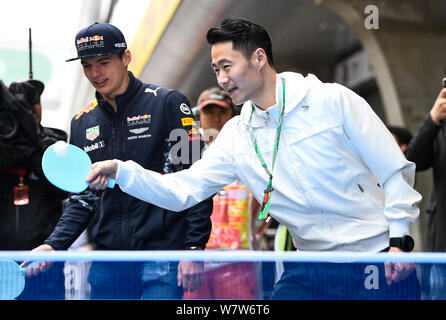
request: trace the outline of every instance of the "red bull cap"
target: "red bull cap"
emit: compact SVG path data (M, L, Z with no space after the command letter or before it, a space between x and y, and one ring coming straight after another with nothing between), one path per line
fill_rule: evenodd
M108 23L99 23L97 22L83 29L78 32L75 38L75 44L78 56L74 58L66 60L66 62L88 57L106 55L120 53L126 50L127 46L124 36L120 30L114 26Z

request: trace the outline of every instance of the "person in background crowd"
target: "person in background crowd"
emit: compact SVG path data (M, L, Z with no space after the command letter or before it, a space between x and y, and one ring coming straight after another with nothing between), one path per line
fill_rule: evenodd
M406 154L408 146L412 138L412 134L406 129L401 127L389 125L387 125L388 130L391 132L398 144L401 150L404 154Z
M444 120L446 117L446 87L440 91L440 92L433 106L408 146L406 157L415 163L417 172L433 168L433 176L434 186L431 200L431 204L428 210L429 214L427 246L427 251L433 251L442 252L446 251L446 203L444 195L446 191L446 126Z
M446 186L446 125L444 120L446 117L446 88L443 88L439 93L430 111L426 116L415 135L409 144L406 155L407 159L414 162L418 172L432 168L433 178L433 189L429 206L426 212L428 217L427 229L426 250L436 252L446 252L446 202L445 198ZM445 299L444 286L446 283L446 269L444 264L436 264L432 266L430 274L431 290L431 298L436 299Z
M252 245L255 216L251 217L251 206L252 196L247 189L238 179L217 192L213 199L213 212L211 216L212 228L210 238L206 246L207 249L231 250L240 249L252 249ZM183 299L254 299L258 297L258 284L257 280L258 268L257 264L252 262L236 262L232 263L216 262L205 262L204 285L194 292L185 292ZM197 102L197 111L200 122L200 132L207 146L214 141L226 122L234 116L236 111L231 99L224 91L217 87L205 89L200 95Z
M29 250L41 243L49 236L57 223L62 212L62 201L67 197L67 193L54 187L45 177L41 168L41 160L44 152L47 147L59 140L67 141L67 134L61 130L43 127L41 123L42 112L41 97L45 87L40 80L29 80L21 82L14 82L9 85L10 104L16 106L14 114L16 118L17 128L15 134L5 139L1 139L0 149L4 150L8 159L14 159L12 163L4 163L5 157L0 158L0 250ZM47 274L28 280L24 290L17 299L64 299L64 286L63 263L55 263ZM3 91L3 95L9 94Z

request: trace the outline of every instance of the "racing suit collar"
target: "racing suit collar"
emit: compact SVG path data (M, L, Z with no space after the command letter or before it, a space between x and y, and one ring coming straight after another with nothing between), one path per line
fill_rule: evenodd
M116 96L115 101L116 101L118 113L122 112L124 108L128 105L128 103L135 95L138 89L142 86L142 82L139 79L135 78L132 72L128 71L130 79L129 84L126 91L121 95ZM106 106L108 107L103 109L113 112L113 108L109 104L97 90L95 95L100 105Z

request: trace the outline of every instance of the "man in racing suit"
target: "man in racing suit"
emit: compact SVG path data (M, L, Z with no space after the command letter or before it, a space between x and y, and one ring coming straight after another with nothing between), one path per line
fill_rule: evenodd
M132 56L126 46L124 36L116 27L106 23L96 23L78 32L76 39L78 57L70 60L80 59L85 75L96 90L96 98L72 119L70 142L87 152L93 162L113 158L134 161L149 169L164 173L168 173L185 169L200 157L203 143L192 127L196 125L186 97L177 91L141 82L127 68ZM89 189L79 194L72 194L59 222L50 236L37 250L66 250L88 225L98 206L99 215L92 229L92 241L96 250L165 250L204 249L211 232L212 197L187 210L187 214L166 210L127 195L117 187L98 194ZM178 264L172 262L120 263L93 262L89 275L89 281L92 286L91 297L103 299L118 298L163 298L181 298L183 289L192 291L202 285L202 264L182 261ZM39 263L28 273L35 273L46 270L50 263Z

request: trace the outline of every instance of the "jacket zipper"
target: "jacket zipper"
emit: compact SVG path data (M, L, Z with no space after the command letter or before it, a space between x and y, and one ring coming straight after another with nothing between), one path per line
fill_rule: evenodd
M126 145L125 128L125 122L123 119L121 122L121 136L122 154L122 160L126 160L127 159L126 154Z

